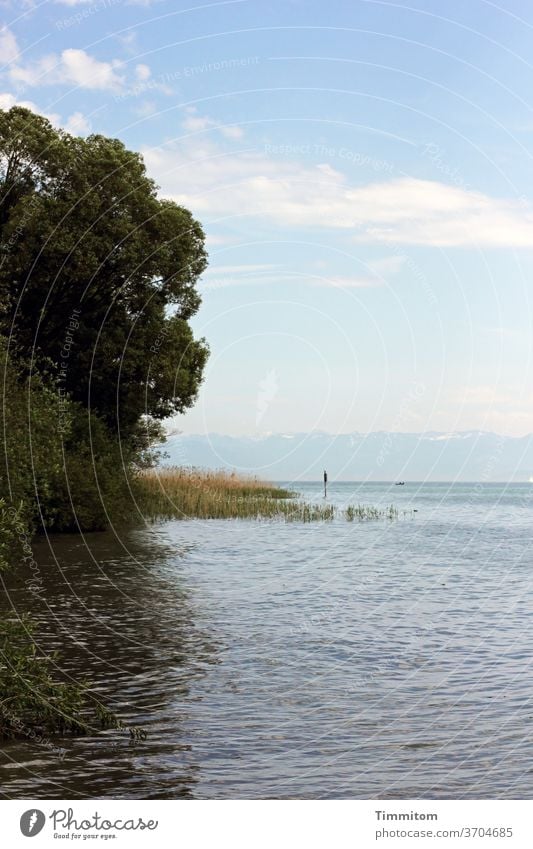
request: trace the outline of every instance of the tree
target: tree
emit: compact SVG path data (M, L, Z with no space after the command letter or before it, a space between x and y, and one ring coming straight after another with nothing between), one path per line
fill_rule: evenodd
M161 419L189 408L196 397L209 351L204 339L195 339L188 322L201 304L196 284L207 263L203 230L188 210L169 200L159 199L154 182L147 175L141 155L128 151L120 141L95 134L84 140L55 129L46 119L18 106L0 113L0 305L0 328L24 360L53 366L58 387L105 421L121 438L132 438L143 415Z

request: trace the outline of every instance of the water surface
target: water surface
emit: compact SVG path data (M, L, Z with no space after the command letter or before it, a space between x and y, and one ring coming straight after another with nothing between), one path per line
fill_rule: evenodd
M273 521L176 521L126 532L54 537L35 546L44 591L41 598L30 598L24 571L6 583L3 606L30 611L39 623L39 642L46 650L59 649L66 673L89 679L125 722L143 726L148 739L131 743L126 732L109 731L93 737L2 744L0 783L3 798L533 798L533 600L532 585L533 485L410 484L402 487L385 484L329 484L328 501L335 503L395 504L401 512L398 521L302 524ZM300 486L307 499L323 500L320 483Z

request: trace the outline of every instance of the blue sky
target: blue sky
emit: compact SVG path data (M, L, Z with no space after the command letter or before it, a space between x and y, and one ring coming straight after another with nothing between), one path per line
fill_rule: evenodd
M531 283L533 268L533 8L529 2L412 0L407 4L369 0L319 2L239 0L209 4L64 0L20 3L2 2L0 108L24 102L76 134L95 132L116 136L142 154L162 193L188 206L205 225L211 265L201 282L203 304L193 323L195 332L208 338L212 354L197 406L172 424L186 433L211 431L259 436L269 432L487 430L518 436L533 431L532 330Z

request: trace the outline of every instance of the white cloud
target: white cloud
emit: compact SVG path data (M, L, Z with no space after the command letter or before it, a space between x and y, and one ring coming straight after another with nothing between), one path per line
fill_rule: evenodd
M0 94L0 108L4 110L8 110L16 105L21 106L42 114L36 105L31 101L19 101L16 96L11 93L4 92Z
M383 277L398 273L402 268L407 260L407 257L403 255L394 255L385 257L370 261L367 263L369 268L378 276Z
M0 28L0 64L5 65L15 62L18 58L19 52L17 41L14 35L8 27L4 26Z
M533 211L516 201L494 198L479 192L466 190L441 183L411 178L403 178L348 191L346 197L362 216L352 220L355 225L362 224L360 237L383 242L396 242L406 244L423 244L441 247L478 245L484 247L496 246L517 247L531 246L533 237Z
M350 289L357 288L367 288L385 285L384 277L373 269L378 265L389 265L389 257L368 264L365 272L359 275L321 275L301 269L292 271L284 266L269 264L218 265L214 261L203 276L202 285L204 289L214 289L250 285L254 286L275 283L303 283L313 286ZM393 272L391 268L388 273L396 273L398 267Z
M146 64L140 63L135 67L136 76L138 80L143 81L147 80L151 75L150 68Z
M213 247L232 244L234 243L234 237L227 235L217 234L206 232L206 239L208 246Z
M521 435L531 432L531 423L533 419L533 398L528 381L523 384L483 384L466 386L463 390L453 389L445 400L444 408L437 411L442 420L450 421L452 430L466 429L461 422L478 421L480 429L493 431L499 433Z
M475 404L484 407L495 403L506 404L516 396L514 392L508 388L504 392L497 385L480 385L476 386L467 386L456 392L453 399L455 404Z
M242 216L259 217L293 228L326 228L350 231L356 241L444 247L462 246L530 248L533 244L533 207L514 200L497 198L438 182L407 177L362 185L351 185L342 173L325 164L312 166L260 153L226 154L209 140L196 141L194 146L176 144L144 151L147 166L167 195L190 207L200 216L228 215L228 193L233 207ZM209 119L190 112L184 120L190 130L211 126ZM402 261L397 257L387 260L397 264Z
M185 110L186 116L182 123L183 129L189 132L200 132L209 129L218 130L224 137L236 140L242 138L244 134L242 128L235 125L226 125L220 124L210 117L199 115L195 107L189 107Z
M370 275L368 276L336 276L320 278L314 278L312 282L335 288L368 288L382 285L382 281Z
M13 93L3 92L0 95L0 109L7 110L11 109L14 105L26 108L47 118L50 122L56 126L60 126L60 116L56 113L49 113L42 109L32 101L24 100L19 100Z
M209 274L218 276L224 274L247 274L251 272L256 272L271 271L280 266L272 264L242 264L238 265L223 265L210 267L206 273L207 276Z
M193 114L190 114L183 120L182 125L183 129L192 132L202 131L203 130L216 125L211 119L206 116L201 116Z
M234 125L229 126L222 126L218 127L219 131L227 138L234 139L239 139L243 137L244 133L241 127Z
M65 125L66 130L73 135L82 136L91 132L91 125L89 121L81 112L77 111L69 117Z
M137 42L138 38L137 32L131 29L129 32L122 34L118 34L114 36L116 40L120 43L124 50L130 54L134 55L138 54L139 50Z
M202 285L202 290L208 290L238 286L261 284L265 282L275 282L279 279L276 272L279 266L272 264L246 264L237 265L210 265L203 276Z
M55 3L59 5L64 5L72 7L77 6L85 5L89 3L95 3L95 0L55 0ZM149 7L159 0L127 0L126 5L133 5ZM114 1L118 3L118 0Z
M91 131L91 126L89 120L81 112L77 111L68 117L66 121L62 119L60 115L56 113L50 113L42 109L33 101L21 100L11 93L5 92L0 92L0 109L7 111L16 105L29 109L35 113L47 118L55 127L62 127L68 132L74 135L85 135Z
M103 62L96 59L83 50L77 49L65 49L59 57L55 54L51 54L25 66L17 65L10 68L9 75L12 82L32 87L59 84L71 85L85 89L120 91L126 79L117 71L123 66L119 59L108 62Z
M154 101L148 100L144 100L138 105L133 108L133 112L140 117L149 117L157 112L157 105Z

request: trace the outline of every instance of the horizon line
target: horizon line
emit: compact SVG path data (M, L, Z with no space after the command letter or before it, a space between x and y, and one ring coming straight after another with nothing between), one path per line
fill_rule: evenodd
M487 435L494 436L504 439L525 439L533 436L532 430L521 435L510 435L489 430L466 429L453 431L439 430L411 431L377 430L371 431L346 431L337 433L323 430L297 431L273 431L260 434L233 434L220 431L186 432L174 430L165 435L168 440L174 437L198 437L220 436L238 439L263 439L275 436L290 438L298 436L319 435L332 437L353 436L364 437L385 434L416 436L436 435L446 437L469 435Z

